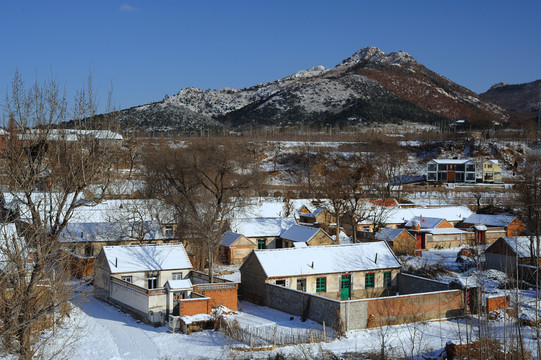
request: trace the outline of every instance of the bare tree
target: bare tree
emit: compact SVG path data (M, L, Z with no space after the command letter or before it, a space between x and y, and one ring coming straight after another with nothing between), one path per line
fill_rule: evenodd
M9 211L11 215L3 219L5 227L10 222L15 224L16 232L1 237L0 255L7 265L0 274L0 302L1 340L4 349L17 354L20 359L32 359L38 350L35 345L40 329L48 327L61 308L64 314L69 311L68 302L74 294L66 282L69 276L66 260L61 254L58 238L76 209L86 205L83 194L90 184L99 184L95 198L100 199L107 188L114 164L115 153L91 137L81 137L72 142L68 132L54 129L59 122L72 119L79 120L94 115L96 111L95 98L90 77L86 88L79 92L71 113L65 96L61 94L54 79L43 84L35 83L30 89L26 89L20 75L16 73L11 84L11 88L5 99L4 113L10 121L0 156L0 180L7 193L6 202L10 204Z
M251 194L258 187L257 183L260 179L260 172L256 163L244 143L225 140L213 141L194 141L188 147L176 149L162 148L147 155L145 162L148 175L148 185L155 194L162 196L176 208L177 214L189 233L206 252L210 278L213 282L214 258L218 250L222 234L227 228L236 211L246 204L246 195Z

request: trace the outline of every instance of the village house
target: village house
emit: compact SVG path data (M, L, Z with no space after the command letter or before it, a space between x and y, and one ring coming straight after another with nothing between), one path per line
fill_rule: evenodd
M122 309L147 322L155 324L163 324L168 321L168 316L181 316L202 314L209 314L214 306L223 305L233 310L237 310L237 292L238 284L217 278L210 284L207 275L192 270L192 265L182 244L153 244L151 245L105 246L101 250L96 260L94 277L95 295L101 298L119 305Z
M469 159L456 160L452 159L432 159L427 164L427 181L433 183L437 182L446 183L476 183L476 166L474 161Z
M285 248L292 247L312 246L325 245L333 245L337 243L321 228L315 228L304 226L298 225L294 225L291 227L281 235L283 247Z
M260 217L258 218L247 218L235 219L231 225L231 231L243 235L248 239L255 242L257 245L257 249L271 249L283 247L281 236L286 230L297 223L295 218L269 217Z
M517 217L509 215L472 214L464 220L462 226L465 228L470 228L475 234L476 243L481 244L491 244L499 238L502 237L513 237L522 235L525 230L525 225Z
M407 229L416 239L416 249L421 250L437 248L447 248L459 246L463 244L470 244L472 241L473 233L458 228L454 228L446 219L420 216L419 217L415 217L405 225Z
M454 227L462 223L462 221L473 213L467 206L448 206L446 207L420 207L404 208L392 207L384 208L379 216L381 222L383 226L381 227L400 228L405 227L405 225L416 217L431 218L439 218L444 219L453 227ZM358 231L372 232L374 227L373 221L369 218L367 218L358 225Z
M220 244L220 257L222 261L227 264L241 264L249 253L256 249L257 249L257 243L254 239L249 239L245 236L241 234L236 233L229 231L227 231L222 234L222 238Z
M379 241L386 241L396 255L415 255L416 245L416 238L405 229L397 229L389 228L385 227L375 234L375 239Z
M502 169L498 161L499 160L487 160L483 162L483 166L482 173L483 183L496 183L494 184L502 183Z
M484 253L485 257L485 268L494 269L504 272L510 276L516 274L517 266L524 265L531 265L536 263L536 249L535 238L534 241L528 236L519 236L515 237L501 237L498 239L487 248ZM536 264L540 264L539 259Z
M330 246L317 246L269 250L256 250L250 254L240 268L241 276L241 291L244 298L261 304L265 304L265 284L271 284L279 285L292 289L333 299L355 299L380 296L384 294L391 294L396 290L397 282L396 278L400 271L400 263L385 241L377 242Z
M335 222L336 219L334 217L325 207L320 207L312 212L305 212L309 208L303 207L299 210L303 210L297 212L299 217L299 224L301 225L317 227L322 227L326 226L331 223Z

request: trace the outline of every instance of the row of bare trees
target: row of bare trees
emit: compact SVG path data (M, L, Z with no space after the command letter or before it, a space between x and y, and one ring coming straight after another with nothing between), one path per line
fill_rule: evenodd
M77 94L75 101L70 108L67 99L54 80L26 87L20 75L16 73L6 96L3 109L4 124L7 128L0 145L0 185L5 196L3 212L18 215L4 217L1 224L0 249L0 338L2 351L14 354L21 359L29 359L39 356L41 330L58 321L58 314L69 312L69 302L73 297L73 289L69 284L69 275L65 260L60 250L59 235L66 227L77 208L85 205L84 194L91 184L97 185L93 198L98 200L103 197L112 175L117 155L104 144L90 137L69 141L66 133L55 129L60 122L74 119L79 120L95 114L96 104L90 76L86 87Z
M189 146L172 149L168 146L147 149L143 161L146 171L149 196L163 199L175 209L179 224L179 235L190 243L193 250L203 252L207 256L199 256L200 261L206 260L208 264L201 263L200 268L208 265L211 282L213 281L214 259L220 244L222 233L227 230L234 214L246 204L249 196L253 196L260 187L263 173L259 170L259 155L251 143L231 140L223 141L195 140L190 142Z

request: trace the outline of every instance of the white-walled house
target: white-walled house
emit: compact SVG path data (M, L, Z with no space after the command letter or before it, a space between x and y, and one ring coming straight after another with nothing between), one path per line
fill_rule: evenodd
M237 283L214 277L214 282L210 283L208 275L193 270L192 265L182 244L147 244L143 245L103 246L96 260L94 275L95 295L118 305L124 310L147 322L163 325L171 317L188 316L200 314L209 314L212 308L221 305L233 310L237 310Z
M173 307L172 301L174 296L185 298L190 295L191 287L187 282L182 282L182 289L178 289L179 294L172 294L168 297L168 292L165 287L166 283L175 284L179 280L186 280L192 269L192 265L182 244L153 244L149 245L104 246L98 255L94 269L95 273L94 284L97 296L105 298L124 307L128 310L145 318L152 312L156 312L161 310L172 311Z

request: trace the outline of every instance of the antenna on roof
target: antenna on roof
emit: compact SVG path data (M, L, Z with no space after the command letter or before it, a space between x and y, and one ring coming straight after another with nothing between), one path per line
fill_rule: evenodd
M376 253L374 262L377 264L378 253Z
M311 268L313 269L314 267L314 263L312 260Z
M118 267L118 259L119 258L115 257L115 267Z

